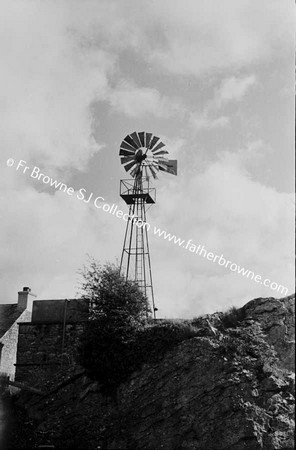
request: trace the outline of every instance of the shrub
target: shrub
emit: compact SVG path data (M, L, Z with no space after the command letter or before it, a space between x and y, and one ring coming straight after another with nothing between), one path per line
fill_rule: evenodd
M81 285L82 297L90 300L91 308L90 320L99 320L107 325L129 327L141 326L147 319L151 312L148 300L139 287L137 283L126 279L120 273L120 268L112 264L108 263L102 266L97 260L91 259L89 266L85 266L80 272L83 278Z
M101 265L96 261L92 259L89 266L84 268L81 272L83 279L81 286L83 297L89 299L91 304L90 320L81 339L81 344L79 350L79 363L86 368L89 374L97 379L106 386L112 386L117 384L128 370L130 362L128 356L128 348L134 340L136 331L145 325L150 312L149 304L147 299L136 283L125 279L120 273L119 268L111 264Z

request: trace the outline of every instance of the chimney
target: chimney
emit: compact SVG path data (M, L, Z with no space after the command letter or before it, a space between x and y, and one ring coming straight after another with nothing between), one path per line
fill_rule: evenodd
M23 287L23 290L18 292L18 308L22 309L23 310L27 308L28 302L28 296L31 290L29 287Z

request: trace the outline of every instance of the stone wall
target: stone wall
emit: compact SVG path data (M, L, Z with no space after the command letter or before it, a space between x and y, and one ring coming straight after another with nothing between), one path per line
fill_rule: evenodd
M1 357L0 366L0 372L8 374L11 380L13 380L15 376L15 367L17 350L18 336L19 330L18 326L18 322L22 322L30 320L31 316L31 311L25 310L18 318L14 323L2 337L0 341L2 345Z
M54 372L62 365L67 366L74 365L77 357L77 347L86 322L79 322L63 325L63 323L29 323L19 323L19 339L17 351L16 376L16 381L31 383L36 375L42 376L42 373Z

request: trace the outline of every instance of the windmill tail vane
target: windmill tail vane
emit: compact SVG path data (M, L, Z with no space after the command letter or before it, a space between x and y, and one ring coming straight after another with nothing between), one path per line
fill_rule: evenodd
M150 187L150 178L157 179L160 171L168 173L173 175L177 175L177 161L167 159L168 151L164 149L165 145L161 142L160 138L155 136L151 133L143 132L133 132L125 137L120 146L119 156L125 171L129 173L133 180L121 180L120 185L120 195L129 206L129 217L126 228L123 247L120 264L120 271L124 274L126 279L131 279L137 282L144 295L148 297L152 303L153 317L156 318L156 311L152 279L151 261L149 247L147 227L141 225L146 223L146 211L147 205L155 204L155 188ZM137 217L136 221L133 219Z

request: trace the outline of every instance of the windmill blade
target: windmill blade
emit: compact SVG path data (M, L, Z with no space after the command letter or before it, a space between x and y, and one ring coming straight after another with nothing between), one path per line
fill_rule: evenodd
M141 143L141 147L144 147L145 145L145 132L139 132L138 135L139 138Z
M145 164L146 165L149 167L152 167L156 170L158 171L158 162L156 161L150 161Z
M130 161L135 161L136 163L135 157L133 156L126 156L121 158L121 163L124 164Z
M148 150L152 136L152 133L146 133L146 134L145 146Z
M162 162L167 162L169 161L168 158L160 156L158 158L157 156L152 158L154 159L152 160Z
M133 168L133 169L130 173L132 177L136 177L140 172L141 170L141 166L139 163L137 166Z
M158 162L154 161L150 162L152 163L148 163L150 164L148 165L152 167L158 171L159 170L158 167Z
M167 172L167 167L163 166L160 165L159 168L160 172L161 171Z
M120 156L134 156L135 154L135 152L132 152L128 150L121 149L119 153Z
M156 147L152 149L152 152L153 154L158 150L165 146L165 143L164 145L161 141Z
M177 160L169 160L169 161L165 163L163 162L160 166L159 164L159 169L168 173L175 175L177 175Z
M170 153L169 152L165 150L160 150L156 152L153 151L153 156L157 156L162 155Z
M124 166L125 170L128 171L136 164L139 164L134 160Z
M125 142L129 144L130 144L131 147L136 150L138 147L136 143L137 142L134 142L130 135L127 135L124 139Z
M149 144L149 148L151 151L154 146L155 146L159 139L158 137L154 136L151 141L150 146Z
M142 146L138 136L136 132L133 132L130 136L135 143L137 144L137 148L141 147Z
M136 148L129 144L123 141L120 146L121 149L130 150L128 151L135 152L136 150Z
M157 174L155 168L150 165L148 166L151 172L154 179L157 179Z
M164 171L167 172L167 166L165 164L161 163L160 162L158 166L160 171Z

